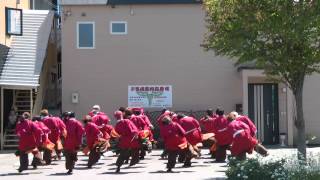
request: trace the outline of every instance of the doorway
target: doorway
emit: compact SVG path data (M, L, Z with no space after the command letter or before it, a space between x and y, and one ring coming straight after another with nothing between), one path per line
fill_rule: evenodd
M248 110L249 116L254 122L257 127L258 132L257 133L257 139L264 144L268 145L279 144L279 112L278 89L278 84L268 83L263 84L248 84Z

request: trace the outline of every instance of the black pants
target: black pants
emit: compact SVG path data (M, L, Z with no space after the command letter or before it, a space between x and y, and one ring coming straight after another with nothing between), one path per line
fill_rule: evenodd
M215 155L217 163L218 162L224 162L226 159L226 150L228 149L229 145L225 145L223 146L217 145L217 149Z
M40 151L35 154L34 155L31 165L35 168L40 165L42 165L42 159Z
M121 167L124 163L125 160L129 159L130 155L132 157L131 159L130 166L137 164L139 161L139 149L130 149L132 150L126 149L122 149L121 148L120 153L118 157L116 162L116 166Z
M176 160L179 154L180 161L185 163L183 164L186 165L191 165L192 154L187 147L186 149L182 150L167 150L168 154L168 159L167 168L170 169L174 168L176 163Z
M45 164L50 165L52 161L52 151L47 149L44 149L43 158L43 160L47 163Z
M140 149L140 153L139 157L142 158L144 158L146 155L146 150L144 149Z
M175 167L176 161L178 154L180 154L180 151L176 150L176 151L171 150L167 150L168 156L168 158L167 169L171 169Z
M28 168L29 163L28 154L24 151L20 151L20 157L19 155L20 165L19 170L27 170Z
M97 163L101 156L100 152L97 151L96 148L92 148L90 151L89 155L88 166L89 167L90 167L95 164Z
M74 169L75 163L77 160L77 152L75 151L65 151L66 167L66 169L70 170Z

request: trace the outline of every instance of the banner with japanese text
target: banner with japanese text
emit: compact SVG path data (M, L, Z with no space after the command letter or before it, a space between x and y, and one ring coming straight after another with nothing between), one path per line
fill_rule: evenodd
M172 107L172 86L170 85L129 85L128 88L128 107L134 107L153 108L159 108Z

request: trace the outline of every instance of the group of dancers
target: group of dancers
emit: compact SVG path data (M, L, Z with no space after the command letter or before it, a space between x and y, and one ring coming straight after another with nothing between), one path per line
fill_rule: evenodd
M110 118L103 112L101 112L99 105L94 105L89 113L80 121L76 119L75 113L71 112L64 112L61 117L54 117L45 109L40 112L40 116L31 117L27 111L18 117L18 122L16 126L16 132L19 137L19 146L16 154L20 159L20 166L18 170L20 172L27 170L29 165L28 154L33 153L33 159L31 165L35 168L40 165L50 165L53 159L60 160L63 152L66 164L67 174L72 174L77 160L77 154L81 149L84 154L89 156L87 167L90 168L100 160L102 154L113 148L117 155L116 166L116 173L119 173L121 166L125 163L129 163L129 166L134 166L145 157L147 152L151 152L153 145L160 141L163 142L164 148L161 158L167 158L167 172L172 172L177 160L182 163L184 167L191 167L191 159L201 156L201 148L204 142L210 145L210 152L212 156L218 162L222 162L226 160L227 155L226 151L230 149L231 155L241 160L246 159L246 153L252 153L253 149L263 156L268 156L268 151L259 143L256 137L257 129L253 122L246 116L239 115L237 112L232 112L226 115L220 107L215 111L208 109L205 116L199 120L194 117L164 109L156 121L158 127L160 132L160 139L156 141L153 135L156 129L144 112L144 108L120 108L113 113L116 120L115 126L110 125Z

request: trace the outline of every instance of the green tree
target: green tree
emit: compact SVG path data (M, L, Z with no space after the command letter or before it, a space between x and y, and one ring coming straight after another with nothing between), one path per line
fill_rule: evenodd
M295 118L294 120L298 135L297 143L300 160L306 157L306 143L305 122L303 112L303 89L305 77L314 73L319 73L320 51L320 0L204 0L204 8L206 12L206 20L208 32L205 34L204 46L206 50L213 50L216 54L230 57L236 60L236 64L240 64L248 62L254 62L258 68L264 69L267 76L285 83L292 91L295 98Z

